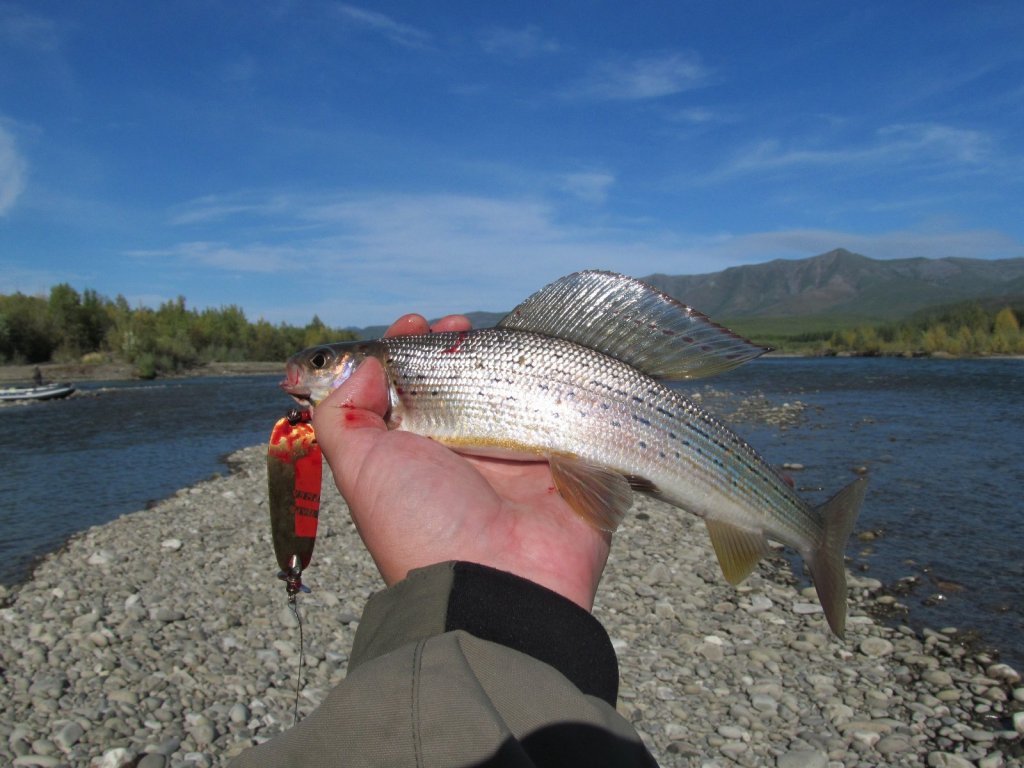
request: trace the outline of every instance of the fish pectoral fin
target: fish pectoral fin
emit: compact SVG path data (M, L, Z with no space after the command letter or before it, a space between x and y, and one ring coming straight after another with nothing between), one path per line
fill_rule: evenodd
M739 584L751 573L767 549L766 541L763 534L746 530L724 522L706 519L705 522L721 569L726 579L733 585Z
M561 496L582 519L596 529L613 533L632 504L632 490L626 478L617 472L583 462L573 457L551 456L549 463L555 485Z

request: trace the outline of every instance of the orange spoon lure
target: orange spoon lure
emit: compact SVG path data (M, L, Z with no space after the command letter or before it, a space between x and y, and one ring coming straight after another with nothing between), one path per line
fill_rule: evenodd
M311 415L308 410L291 409L286 416L276 423L270 437L267 462L270 517L274 550L280 570L278 577L285 581L289 596L294 596L301 591L310 591L302 583L301 575L311 561L316 537L321 494L322 472L322 457L310 421Z

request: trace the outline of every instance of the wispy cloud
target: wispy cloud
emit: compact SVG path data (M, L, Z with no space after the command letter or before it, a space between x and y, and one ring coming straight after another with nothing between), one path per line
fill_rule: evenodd
M18 151L13 134L0 122L0 216L5 216L15 203L25 188L27 171L27 163Z
M550 54L557 53L561 47L555 39L547 36L537 26L529 26L522 28L514 29L501 27L491 28L482 33L480 43L483 49L489 54L522 59L528 59Z
M269 227L291 232L285 242L253 241L249 218L242 218L213 241L193 238L167 248L133 252L133 258L152 260L156 269L222 276L226 284L249 285L244 276L278 287L262 293L272 297L273 306L262 300L257 312L273 321L306 322L314 311L330 324L360 326L387 322L405 311L419 311L431 317L454 311L509 309L545 282L578 269L607 268L639 276L655 273L696 274L777 258L804 258L842 246L875 258L918 256L1024 257L1024 242L992 230L892 231L865 235L842 230L808 229L716 234L658 230L637 223L582 227L568 222L556 200L449 194L382 194L363 196L288 198L250 202L248 210L264 210ZM580 192L596 195L615 180L608 173L576 174ZM216 301L235 300L218 291ZM194 226L206 226L201 217Z
M667 119L673 122L694 125L706 125L738 122L739 118L734 114L719 109L702 106L696 106L672 111L667 114Z
M150 260L167 264L197 265L223 272L238 274L252 273L273 274L286 272L301 267L303 259L307 258L308 246L282 246L257 243L236 245L221 242L192 241L180 243L168 248L128 251L126 255L133 258Z
M0 43L25 50L46 53L54 51L60 46L60 36L57 26L51 19L28 11L12 3L0 3Z
M381 35L394 44L409 48L427 48L432 38L428 32L407 24L399 22L382 13L347 4L339 4L334 7L338 14L348 22L352 24Z
M615 181L614 175L604 172L579 172L567 174L562 178L561 188L575 197L588 203L604 203L607 199L609 191Z
M233 195L209 195L181 204L171 214L170 223L175 226L224 221L228 219L246 216L266 217L288 212L292 209L293 204L287 196L275 195L268 198L261 198L249 193L241 193Z
M588 74L569 88L568 95L577 98L601 100L640 100L660 98L701 87L707 84L711 74L710 70L703 64L697 54L689 52L674 52L657 56L630 58L621 57L601 62L593 66Z
M882 168L888 170L898 165L933 165L947 170L950 164L977 166L990 161L993 153L993 142L987 134L979 131L936 124L887 125L876 132L874 141L858 145L827 148L786 147L777 139L765 140L743 150L713 176L720 177L793 169L802 170L813 167L837 167L849 172L867 172Z

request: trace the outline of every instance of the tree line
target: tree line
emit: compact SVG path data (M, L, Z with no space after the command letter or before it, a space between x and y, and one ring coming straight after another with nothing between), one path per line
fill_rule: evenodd
M829 336L824 352L829 353L847 352L864 355L930 355L971 356L1024 354L1024 335L1021 331L1020 319L1024 314L1024 303L1009 305L986 305L976 300L947 307L934 308L916 313L905 320L878 325L863 325L853 328L836 331Z
M38 364L48 362L126 362L133 365L137 375L146 378L191 368L208 362L280 361L301 348L327 342L354 339L352 332L326 326L316 314L305 327L270 323L263 319L249 323L242 309L235 305L199 310L187 308L184 296L163 303L156 309L143 306L132 307L121 294L113 301L88 288L80 293L66 282L50 288L49 297L18 294L0 295L0 363Z

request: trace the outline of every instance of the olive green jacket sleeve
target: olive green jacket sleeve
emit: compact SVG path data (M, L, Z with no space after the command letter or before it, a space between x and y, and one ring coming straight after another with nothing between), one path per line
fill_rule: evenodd
M291 730L238 756L232 768L372 766L487 766L491 768L545 766L656 766L632 727L615 711L618 671L614 652L602 625L587 612L555 593L513 575L471 563L449 562L414 571L404 581L370 598L358 628L346 678L314 711Z

